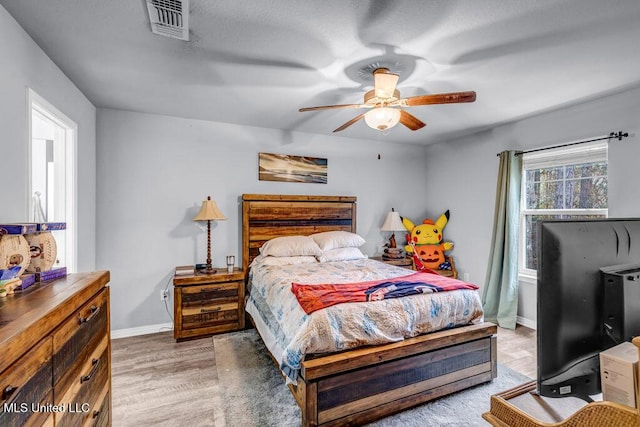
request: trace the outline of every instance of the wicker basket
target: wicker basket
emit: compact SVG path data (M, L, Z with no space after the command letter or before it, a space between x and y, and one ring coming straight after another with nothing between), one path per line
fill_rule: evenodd
M563 427L640 427L640 410L607 401L590 403L562 421L555 423L542 422L509 402L510 399L535 390L537 385L534 381L495 395L491 396L490 411L482 415L492 426L507 427L548 427L552 426ZM640 355L640 336L632 341L638 348ZM640 397L640 377L638 383L638 394Z

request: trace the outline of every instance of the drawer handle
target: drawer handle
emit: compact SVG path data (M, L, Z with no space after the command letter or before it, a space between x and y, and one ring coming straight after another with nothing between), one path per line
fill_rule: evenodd
M209 313L216 312L221 310L221 307L217 307L213 309L201 309L200 312L203 313Z
M200 291L203 292L221 292L221 289L217 288L201 288Z
M95 374L98 368L100 363L100 359L93 359L92 362L93 367L89 373L90 374L85 375L81 377L80 382L81 384L85 382L90 381Z
M20 388L9 385L3 390L2 395L2 400L5 401L11 397L13 394L13 397L12 402L17 397L17 393L14 392ZM4 403L7 404L12 403L8 401Z
M79 318L79 324L81 324L89 322L99 313L100 309L100 307L93 305L92 305L90 309L91 311L88 317L84 318L81 315Z

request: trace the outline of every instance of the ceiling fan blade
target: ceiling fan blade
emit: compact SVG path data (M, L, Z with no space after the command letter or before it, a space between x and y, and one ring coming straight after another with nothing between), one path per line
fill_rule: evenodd
M314 111L319 110L330 109L351 108L359 108L364 106L360 104L343 104L341 105L331 105L325 106L307 107L299 109L299 112Z
M403 99L402 102L408 106L413 106L441 104L474 102L476 99L476 95L475 91L468 91L466 92L460 92L426 95L416 96Z
M364 117L364 114L361 114L357 116L344 124L333 131L335 133L343 130L360 120Z
M414 116L404 110L400 110L400 122L411 130L414 131L420 129L426 125L426 124Z
M394 94L399 77L399 75L388 72L388 69L379 69L374 72L374 83L375 95L380 98L391 98Z

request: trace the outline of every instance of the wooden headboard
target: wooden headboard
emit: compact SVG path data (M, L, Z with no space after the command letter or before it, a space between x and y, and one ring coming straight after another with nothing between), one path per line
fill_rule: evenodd
M259 249L264 242L275 237L297 235L308 235L319 232L338 230L356 232L356 197L350 196L275 195L259 194L242 194L243 225L242 242L242 268L246 272L250 263L259 253Z

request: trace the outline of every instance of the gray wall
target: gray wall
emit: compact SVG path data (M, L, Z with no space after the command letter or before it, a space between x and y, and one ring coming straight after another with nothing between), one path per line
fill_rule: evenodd
M0 6L0 57L2 61L0 68L0 126L2 133L0 140L0 150L2 158L3 183L0 187L0 222L23 222L28 220L28 203L30 196L27 192L28 177L27 158L28 153L27 128L27 87L31 88L78 124L77 180L78 184L78 271L89 271L95 269L95 240L96 174L95 108L87 99L22 29L4 8Z
M640 169L637 165L640 154L640 142L636 136L640 127L640 89L636 88L617 94L569 108L542 114L532 118L497 127L489 131L445 143L427 147L426 163L427 181L437 183L439 191L429 193L433 200L429 208L435 213L447 208L451 210L451 218L445 232L446 237L456 244L453 253L458 269L469 273L471 281L483 285L485 278L494 208L498 162L497 153L507 149L525 149L560 144L565 142L589 138L620 130L629 132L632 136L620 142L616 141L609 143L609 216L614 217L640 217ZM519 314L527 324L535 326L536 312L536 284L521 283L520 289Z
M235 254L239 264L241 253L241 220L239 198L243 193L347 195L358 196L357 230L368 241L362 250L370 256L379 255L388 236L378 230L391 207L410 217L422 217L425 213L424 203L419 201L422 189L408 182L404 171L412 170L414 182L426 182L424 147L392 144L377 140L373 131L371 141L297 133L286 133L276 130L104 109L97 109L98 166L97 175L98 187L97 252L98 268L111 270L112 302L112 329L117 330L171 322L158 293L170 281L174 266L206 261L206 230L192 221L203 199L210 195L229 220L212 224L212 256L214 265L223 265L226 255ZM258 180L258 152L328 157L328 184L281 183Z

